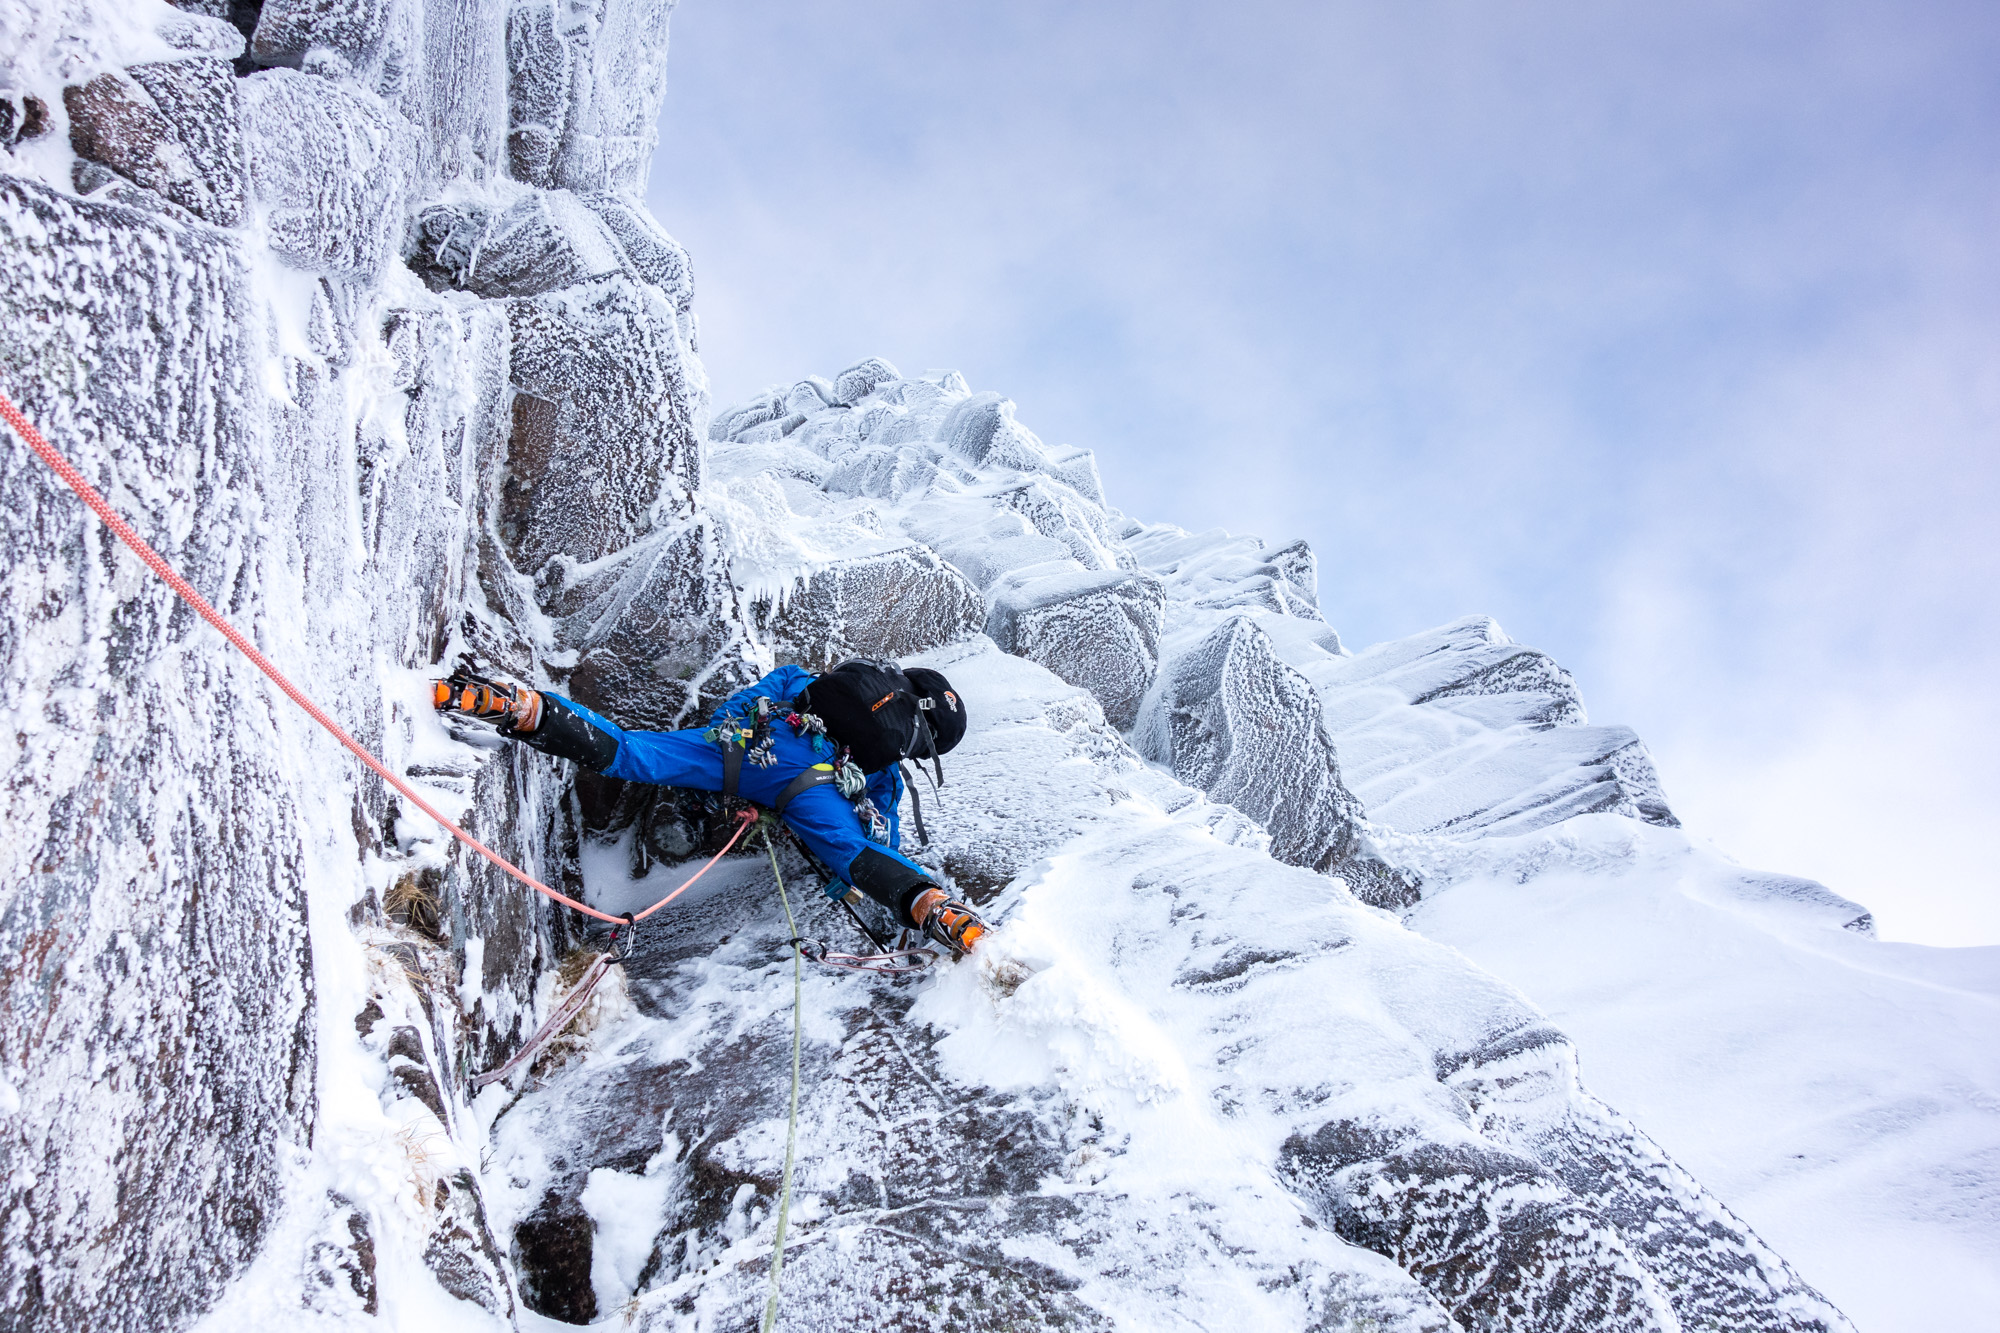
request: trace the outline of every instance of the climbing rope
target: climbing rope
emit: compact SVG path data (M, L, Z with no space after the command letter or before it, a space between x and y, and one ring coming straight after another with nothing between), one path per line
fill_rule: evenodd
M628 918L601 912L542 883L481 843L419 796L407 783L364 748L299 689L135 531L66 458L48 442L5 393L0 390L0 414L22 439L155 574L332 736L401 795L469 848L515 879L551 899L598 920L616 925L625 923ZM678 897L731 849L755 820L754 811L745 811L728 843L707 865L667 896L630 919L640 921Z
M762 832L792 939L794 954L794 1036L792 1058L792 1078L786 1148L770 1275L770 1290L759 1333L771 1333L777 1316L781 1275L791 1196L797 1136L798 1110L801 1076L802 1013L802 957L801 944L769 831L766 827Z

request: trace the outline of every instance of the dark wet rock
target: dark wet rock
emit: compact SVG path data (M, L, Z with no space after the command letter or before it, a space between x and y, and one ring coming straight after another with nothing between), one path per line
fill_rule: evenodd
M986 613L981 595L964 577L930 550L920 546L907 546L883 553L844 560L814 570L797 583L777 606L765 600L752 610L782 660L798 662L817 669L849 656L897 658L924 651L978 631Z
M302 269L366 280L373 277L396 251L403 234L404 196L410 172L413 134L410 125L377 97L329 79L289 69L272 69L240 81L251 188L264 213L271 246L287 263Z
M36 139L47 133L50 127L50 118L47 104L39 97L31 93L9 91L0 94L0 146L11 150L24 142Z
M1002 649L1040 663L1066 682L1091 691L1114 726L1127 730L1137 721L1140 705L1155 676L1164 617L1164 592L1158 580L1146 572L1065 570L1033 565L1001 576L989 589L990 607L984 629Z
M321 1238L309 1245L302 1279L304 1307L331 1316L355 1312L374 1316L379 1308L376 1248L368 1212L338 1193L329 1192L325 1198L327 1217L318 1231Z
M520 1284L522 1301L533 1312L568 1323L583 1324L594 1322L598 1312L590 1276L593 1235L593 1221L573 1195L552 1187L514 1229L511 1253ZM573 1186L580 1193L580 1183Z
M449 1125L450 1120L427 1054L424 1050L421 1038L416 1027L402 1026L395 1029L387 1042L386 1053L390 1076L401 1090L401 1094L416 1099L432 1112L441 1125Z
M1167 666L1163 692L1171 762L1177 778L1257 819L1272 835L1272 854L1287 863L1329 871L1346 859L1353 847L1358 806L1343 784L1339 760L1322 726L1319 699L1305 678L1280 659L1259 622L1243 616L1228 621Z
M515 1306L507 1263L495 1245L486 1218L477 1181L469 1171L461 1170L451 1178L438 1180L433 1188L433 1227L420 1258L444 1291L459 1299L473 1303L510 1322Z

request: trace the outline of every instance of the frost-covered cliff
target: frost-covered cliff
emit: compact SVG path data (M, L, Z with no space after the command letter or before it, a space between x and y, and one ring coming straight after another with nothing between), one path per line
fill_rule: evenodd
M1874 948L1863 910L1808 882L1735 872L1685 840L1639 739L1587 721L1574 681L1481 619L1352 655L1322 618L1312 551L1134 521L1112 507L1089 452L1044 446L999 395L870 359L709 417L688 257L638 201L653 154L671 0L0 0L0 385L177 566L358 737L531 873L616 912L652 901L720 838L712 804L592 777L431 714L424 678L466 653L637 726L675 726L776 662L893 655L946 669L972 709L921 856L1000 925L974 960L903 981L822 972L807 980L801 1154L781 1327L1834 1330L1847 1320L1641 1127L1586 1090L1564 1025L1410 921L1478 956L1493 888L1701 860L1703 891L1806 947ZM761 858L735 857L657 920L572 1033L511 1085L467 1086L518 1048L602 944L579 919L508 882L400 804L145 573L10 434L6 439L0 699L10 731L0 918L0 1329L539 1328L554 1320L659 1329L748 1328L764 1305L790 1081L789 935ZM1995 1152L1985 1070L1940 1050L1978 1151ZM793 852L780 850L809 934L843 930ZM2000 1195L1978 1173L1959 1200L1976 1222ZM1714 923L1688 916L1676 938L1698 951Z

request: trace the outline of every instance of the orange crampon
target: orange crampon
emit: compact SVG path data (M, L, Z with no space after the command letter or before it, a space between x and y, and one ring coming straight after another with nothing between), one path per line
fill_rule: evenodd
M921 894L911 906L912 916L927 937L959 956L969 953L989 929L968 905L947 895L943 889L934 887Z
M515 731L533 732L540 719L541 701L538 692L507 683L464 674L433 682L433 705L439 712L452 712L501 725Z

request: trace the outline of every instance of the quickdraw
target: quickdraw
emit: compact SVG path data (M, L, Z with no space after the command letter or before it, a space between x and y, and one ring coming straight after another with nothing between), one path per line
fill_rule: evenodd
M836 969L883 974L896 974L920 971L934 964L938 958L936 951L926 948L897 949L862 955L831 951L823 942L807 937L799 937L787 942L796 946L805 958L819 965Z

